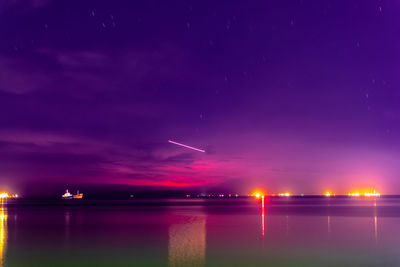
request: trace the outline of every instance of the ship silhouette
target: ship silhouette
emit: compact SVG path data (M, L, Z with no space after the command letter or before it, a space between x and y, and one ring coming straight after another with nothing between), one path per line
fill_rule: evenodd
M74 195L69 192L68 189L67 189L65 193L62 195L62 199L82 199L83 197L83 193L79 193L79 189L77 192L78 193Z

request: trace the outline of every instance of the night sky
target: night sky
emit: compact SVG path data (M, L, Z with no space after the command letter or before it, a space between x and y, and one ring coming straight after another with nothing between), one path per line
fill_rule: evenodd
M254 188L264 188L269 192L320 193L327 189L344 194L356 188L375 188L384 193L400 193L400 15L400 1L330 1L324 0L306 1L163 1L1 0L0 5L0 186L25 195L52 189L53 185L66 187L84 184L136 185L163 188L197 187L206 192L212 188L228 189L240 193L247 193ZM206 150L205 154L169 143L168 139Z

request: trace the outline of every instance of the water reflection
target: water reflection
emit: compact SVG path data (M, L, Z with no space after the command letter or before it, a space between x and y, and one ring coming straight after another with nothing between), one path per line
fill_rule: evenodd
M278 208L272 201L268 202L260 197L257 203L257 235L257 240L266 241L266 236L269 242L277 238L281 242L291 242L289 243L303 242L307 240L333 245L339 240L347 238L351 240L362 240L367 237L369 245L374 245L382 242L384 234L382 224L385 220L382 216L382 209L379 209L379 201L369 203L363 202L364 206L359 206L359 203L344 206L334 205L328 203L325 207L325 203L321 201L320 206L310 207L304 208L304 206L281 206ZM315 212L315 216L309 216L311 212ZM313 233L308 232L313 229ZM269 206L267 210L267 202Z
M6 200L2 199L0 201L0 267L3 267L4 265L6 249L7 241L7 212L6 208L5 201Z
M375 241L377 244L378 240L378 228L377 211L377 203L375 198L374 207L374 235Z
M198 215L180 215L177 223L172 224L169 229L169 266L172 267L188 266L195 267L200 267L205 266L206 240L206 216L202 214Z
M328 236L328 240L330 240L331 230L331 219L329 214L327 217L327 228Z
M262 239L264 242L265 234L265 202L264 195L261 200L261 217L262 233Z
M375 216L374 219L374 232L375 242L379 241L378 240L378 227L377 216Z
M289 217L290 216L286 215L286 236L289 236Z
M68 241L70 238L70 213L71 212L67 211L64 213L65 227L65 239Z

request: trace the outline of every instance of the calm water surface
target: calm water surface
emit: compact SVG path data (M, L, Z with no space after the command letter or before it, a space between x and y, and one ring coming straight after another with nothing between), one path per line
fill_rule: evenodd
M400 242L400 198L357 199L337 198L274 198L265 199L263 209L261 200L244 199L184 200L173 199L169 200L95 201L28 201L20 200L3 205L0 214L0 266L16 267L35 266L216 266L400 266L399 246Z

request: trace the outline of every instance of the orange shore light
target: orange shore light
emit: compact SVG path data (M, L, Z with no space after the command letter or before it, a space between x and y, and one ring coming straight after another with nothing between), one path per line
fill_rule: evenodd
M262 190L259 190L255 191L250 195L256 198L262 198L266 195L265 194Z

